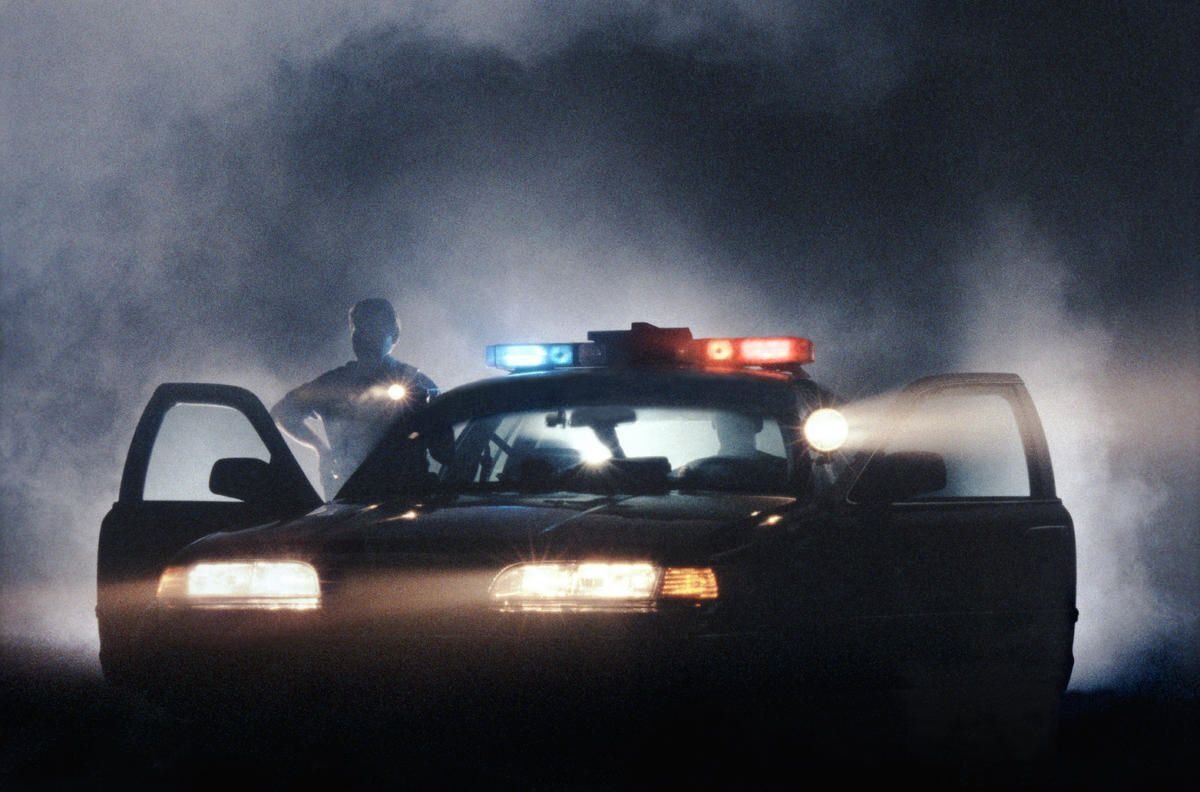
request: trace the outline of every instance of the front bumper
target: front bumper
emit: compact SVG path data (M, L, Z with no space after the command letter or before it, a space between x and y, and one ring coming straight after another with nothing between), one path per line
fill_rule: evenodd
M753 630L714 629L712 609L681 607L640 613L504 612L482 609L451 614L426 613L413 618L359 619L331 612L245 611L159 609L141 642L142 665L157 687L206 689L234 693L311 689L346 691L369 689L375 695L530 689L606 696L615 690L725 684L730 676L746 679L746 669L762 665L762 653Z

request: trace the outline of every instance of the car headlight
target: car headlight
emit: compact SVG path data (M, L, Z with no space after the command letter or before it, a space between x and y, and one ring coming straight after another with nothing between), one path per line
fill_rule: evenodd
M186 566L168 567L161 576L158 588L158 600L165 605L207 608L312 610L319 607L321 594L317 572L309 563L296 561L257 561L201 562Z
M490 591L492 600L503 607L526 610L599 609L648 609L660 599L693 600L717 599L718 594L716 576L711 568L674 567L662 568L647 562L551 562L517 564L504 569L491 584Z

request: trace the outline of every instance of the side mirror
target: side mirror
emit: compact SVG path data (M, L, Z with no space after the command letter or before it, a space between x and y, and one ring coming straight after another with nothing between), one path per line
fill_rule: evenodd
M947 481L945 460L941 455L931 452L907 451L887 454L880 454L871 460L850 491L850 499L855 502L881 504L902 500L922 494L935 492L945 488Z
M275 495L274 488L274 474L270 464L258 458L224 458L216 461L211 470L209 480L209 490L215 494L229 497L246 502L262 501Z

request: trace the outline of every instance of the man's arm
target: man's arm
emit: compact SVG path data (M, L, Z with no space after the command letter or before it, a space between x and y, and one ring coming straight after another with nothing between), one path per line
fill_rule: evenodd
M323 459L330 454L329 444L308 424L309 420L319 417L313 395L313 384L309 383L291 390L270 409L270 414L280 429L296 442L316 451Z

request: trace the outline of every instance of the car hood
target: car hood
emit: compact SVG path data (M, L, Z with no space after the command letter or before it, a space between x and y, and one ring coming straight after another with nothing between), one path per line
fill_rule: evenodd
M513 563L552 560L648 560L664 566L706 564L717 554L747 544L754 525L794 504L791 497L685 494L603 496L564 494L530 496L466 495L443 499L359 505L331 503L301 518L239 531L210 535L188 546L174 561L180 564L202 560L287 558L311 562L320 575L325 615L343 628L380 619L407 624L406 632L471 634L496 628L488 615L490 585L500 571Z
M765 515L785 510L796 501L792 497L681 493L603 496L560 493L533 495L461 495L442 499L412 500L362 505L330 503L300 518L244 530L210 535L189 545L177 559L178 564L217 558L291 557L310 561L327 568L368 565L501 565L534 558L573 559L599 555L651 559L669 563L679 559L694 560L739 542L740 535Z

